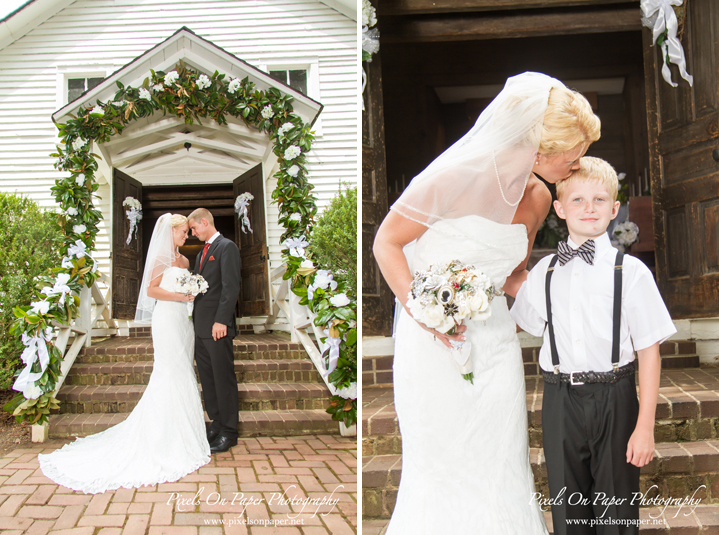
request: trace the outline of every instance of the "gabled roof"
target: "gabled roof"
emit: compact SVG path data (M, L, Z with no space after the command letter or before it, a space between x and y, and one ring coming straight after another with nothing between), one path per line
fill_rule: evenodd
M104 102L112 100L118 89L116 82L120 81L125 86L139 87L150 74L150 69L168 72L181 60L195 70L211 75L216 70L227 75L227 79L248 77L255 85L257 89L266 90L270 87L276 87L282 92L293 97L293 107L295 112L302 117L305 122L314 123L323 106L318 102L293 89L207 40L203 39L186 27L182 27L170 37L138 57L106 78L103 82L52 114L52 118L55 123L64 122L74 115L80 106L87 104L94 105L98 100Z
M11 13L0 21L0 50L22 37L63 9L76 1L74 0L29 0L26 4ZM324 4L353 20L357 22L357 5L355 0L317 0Z

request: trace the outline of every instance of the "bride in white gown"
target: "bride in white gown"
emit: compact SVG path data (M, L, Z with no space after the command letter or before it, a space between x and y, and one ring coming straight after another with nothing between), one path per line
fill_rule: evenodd
M190 262L176 250L187 238L188 226L185 216L164 214L157 221L149 247L135 320L146 322L151 319L154 354L153 371L142 397L129 416L121 423L100 433L79 439L50 454L38 456L42 473L55 482L74 490L95 494L121 487L130 488L176 481L209 462L210 455L198 385L193 367L194 331L186 304L195 298L175 292L174 286L178 276L187 271Z
M494 286L514 295L526 276L525 266L537 231L548 212L552 195L534 173L552 183L568 177L591 142L599 138L599 122L585 99L553 78L537 73L526 73L509 79L503 90L481 115L472 129L417 176L394 205L376 235L374 250L379 267L402 306L397 326L394 363L395 405L402 437L402 472L398 498L386 535L489 534L545 535L547 529L534 495L534 482L528 455L526 397L520 347L504 296L491 301L491 316L486 322L470 321L458 327L456 335L448 336L415 321L405 306L413 270L458 260L488 275ZM473 384L463 379L450 354L450 340L469 340L474 373Z

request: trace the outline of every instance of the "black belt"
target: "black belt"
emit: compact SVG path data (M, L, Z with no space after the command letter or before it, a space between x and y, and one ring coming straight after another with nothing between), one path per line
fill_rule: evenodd
M615 383L622 378L630 376L635 373L635 364L632 362L628 364L611 371L603 372L592 372L594 371L585 372L581 371L568 373L561 373L557 374L543 370L542 373L545 383L553 384L557 384L558 379L560 383L568 383L572 385L578 385L596 383Z

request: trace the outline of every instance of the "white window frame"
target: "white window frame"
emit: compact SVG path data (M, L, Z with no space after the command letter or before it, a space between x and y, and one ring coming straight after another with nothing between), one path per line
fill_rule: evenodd
M91 65L86 67L72 66L61 66L57 67L56 80L56 109L60 109L69 103L67 99L68 91L68 82L70 79L83 78L106 78L116 70L115 65Z
M270 71L285 70L299 70L303 69L307 71L307 96L321 103L319 72L319 62L318 58L278 58L270 60L259 60L255 65L262 71L268 74ZM316 137L322 136L321 113L313 127Z

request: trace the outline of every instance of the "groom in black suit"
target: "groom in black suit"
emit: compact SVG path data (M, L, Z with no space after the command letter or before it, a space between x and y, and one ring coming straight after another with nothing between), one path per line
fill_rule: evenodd
M209 286L207 293L196 296L193 317L195 332L195 357L202 386L205 408L212 422L207 434L212 453L224 452L237 443L238 409L238 389L234 366L233 339L236 335L236 317L235 312L240 290L240 255L237 245L217 232L212 214L202 207L189 214L188 221L192 233L206 244L195 260L194 272L203 276Z

